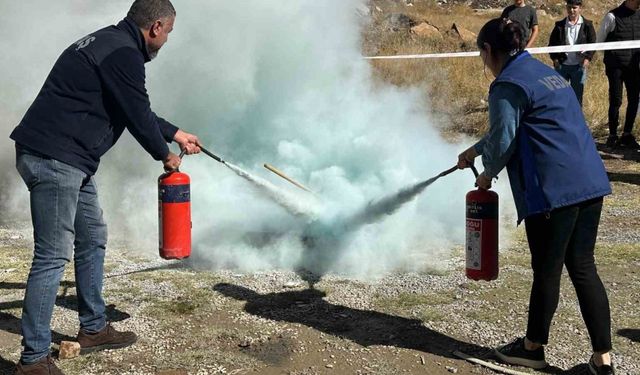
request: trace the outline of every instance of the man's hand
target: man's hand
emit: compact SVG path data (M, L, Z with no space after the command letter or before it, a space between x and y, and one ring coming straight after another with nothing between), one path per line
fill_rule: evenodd
M585 58L586 59L583 59L582 63L582 67L586 69L589 65L590 64L590 60Z
M487 190L491 188L492 180L492 179L486 176L484 172L480 174L476 180L476 185L482 189L483 189Z
M539 30L539 26L537 25L533 25L531 31L530 38L525 48L526 49L534 47L535 41L538 35Z
M167 171L172 171L177 170L181 163L181 158L177 155L171 152L167 155L167 156L163 161L164 169Z
M559 60L553 60L553 63L554 69L558 70L560 68L560 64Z
M197 136L193 135L194 134L187 133L179 129L174 136L174 140L179 144L181 150L185 151L189 155L198 153L202 150L200 148L201 144Z
M458 157L458 161L457 165L459 169L462 169L470 167L473 163L474 159L478 156L474 147L473 146L462 152Z

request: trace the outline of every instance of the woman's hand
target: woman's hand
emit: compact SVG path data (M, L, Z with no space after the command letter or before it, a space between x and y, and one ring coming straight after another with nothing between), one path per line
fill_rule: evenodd
M492 180L492 179L486 176L484 172L478 176L476 180L476 184L479 188L487 190L491 188Z
M469 168L472 164L473 165L474 160L478 155L474 147L473 146L462 152L458 157L458 161L457 165L459 169Z

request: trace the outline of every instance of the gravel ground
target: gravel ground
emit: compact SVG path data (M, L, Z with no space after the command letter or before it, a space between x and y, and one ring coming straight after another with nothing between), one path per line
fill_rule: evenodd
M209 271L193 269L188 263L132 256L128 247L115 244L109 251L104 289L111 320L118 329L133 330L141 336L139 342L130 348L93 354L59 362L67 374L356 374L493 374L490 370L456 359L450 352L460 350L494 361L490 349L523 334L527 316L527 306L531 275L522 228L517 228L502 251L500 278L490 283L468 281L463 274L463 259L455 254L438 273L396 273L374 281L352 280L329 274L311 289L295 272L282 270L245 274L230 270ZM614 181L614 195L606 200L599 240L597 259L601 276L607 288L612 306L614 358L618 374L640 374L640 312L638 223L634 216L640 207L640 185ZM10 223L0 227L0 374L10 374L20 352L19 320L22 295L30 260L31 234L29 223ZM590 344L569 279L564 275L559 308L553 322L550 344L546 347L547 360L552 366L541 373L586 374ZM73 339L78 329L72 267L68 267L52 321L54 340ZM607 161L609 169L627 171L639 167L626 161ZM522 368L513 368L528 373L538 372Z

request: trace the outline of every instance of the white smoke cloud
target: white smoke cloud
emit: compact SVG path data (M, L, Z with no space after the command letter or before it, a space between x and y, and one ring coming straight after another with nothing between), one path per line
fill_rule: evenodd
M450 249L464 241L464 193L474 185L470 171L457 172L442 179L394 213L345 235L335 223L356 213L370 202L424 180L453 165L463 146L444 143L430 121L420 89L372 86L370 64L360 57L360 32L365 19L355 10L363 6L364 0L302 0L277 2L247 1L174 0L178 14L174 31L156 60L147 65L148 88L155 112L200 138L211 151L280 188L300 205L312 204L320 213L304 218L294 216L229 169L202 154L185 158L181 169L191 175L194 259L211 267L232 267L243 271L322 264L320 268L359 277L375 276L394 270L421 270L446 259ZM7 137L36 94L58 54L69 44L95 29L118 22L127 12L130 1L39 1L1 3L0 11L11 16L0 25L0 45L4 52L0 65L5 73L1 77L3 104L1 123L0 164L11 182L3 188L4 204L18 211L29 202L13 168L13 145ZM162 171L161 164L150 159L128 134L104 158L96 178L112 236L123 238L142 252L157 253L157 177ZM314 191L313 198L263 168L269 162Z

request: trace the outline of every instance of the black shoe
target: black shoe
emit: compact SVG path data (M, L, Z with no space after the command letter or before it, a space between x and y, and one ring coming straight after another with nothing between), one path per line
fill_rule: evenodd
M618 146L622 148L631 149L635 150L640 149L640 145L632 134L623 134L620 138L617 143L617 147Z
M541 369L549 366L545 360L544 348L541 345L538 349L531 351L524 348L524 338L519 338L514 341L501 347L495 348L495 354L500 360L509 364L525 366L535 369Z
M619 139L617 135L609 135L607 138L606 143L606 147L612 148L617 146Z
M592 356L588 364L589 369L591 374L596 375L615 375L615 371L614 370L613 365L608 365L596 366L596 365Z

